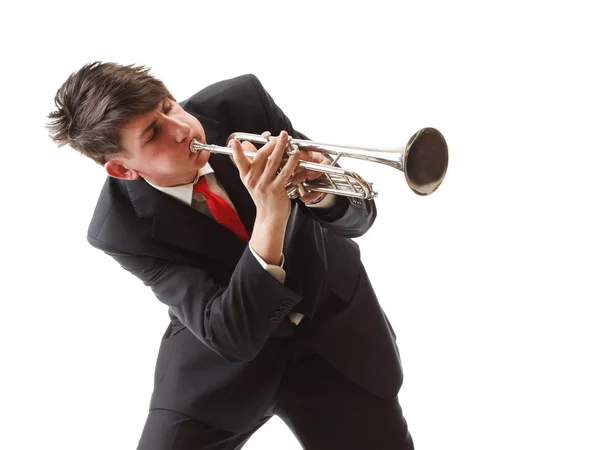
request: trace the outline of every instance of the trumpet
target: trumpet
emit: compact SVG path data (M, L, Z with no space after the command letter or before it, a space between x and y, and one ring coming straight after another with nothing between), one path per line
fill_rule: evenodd
M416 132L409 140L405 147L394 150L380 150L363 147L353 147L320 143L307 140L289 138L286 152L290 154L299 150L323 153L332 157L332 165L300 161L297 165L303 168L324 173L321 177L311 180L306 180L299 185L286 185L287 195L292 199L302 196L304 191L324 193L372 200L378 195L372 183L367 181L355 172L342 169L337 163L343 157L369 161L396 168L404 173L406 183L413 192L422 196L430 195L439 187L445 178L448 162L448 149L446 141L441 133L433 128L423 128ZM190 152L195 153L202 151L233 156L233 149L226 147L203 144L194 137L190 143ZM268 131L261 135L236 132L228 136L227 143L233 139L260 144L265 144L274 139ZM254 159L255 153L244 151L245 156Z

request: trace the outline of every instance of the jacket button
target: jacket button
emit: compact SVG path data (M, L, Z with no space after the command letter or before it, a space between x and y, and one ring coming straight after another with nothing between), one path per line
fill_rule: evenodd
M284 300L283 303L285 306L291 307L293 304L294 303L290 300Z
M285 313L281 311L277 311L276 313L275 311L275 316L277 316L279 318L283 317L284 315L285 317Z
M281 320L277 317L271 317L270 320L271 323L279 323L280 321Z

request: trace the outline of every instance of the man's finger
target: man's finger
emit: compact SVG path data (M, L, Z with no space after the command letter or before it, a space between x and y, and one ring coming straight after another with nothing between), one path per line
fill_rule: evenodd
M295 174L291 177L290 182L290 183L295 185L299 184L305 180L306 180L306 174L302 173L298 174Z
M245 141L242 145L248 149L246 150L255 152L255 156L253 160L253 166L262 172L267 164L268 158L272 153L276 143L272 141L266 144L257 150L255 146L249 141Z
M229 142L228 146L232 149L233 153L233 159L236 166L237 166L241 176L245 176L250 168L251 163L245 155L243 151L242 147L240 143L237 139L234 139Z
M299 158L303 161L315 163L320 163L325 159L322 153L319 152L302 150L301 153L301 158Z
M307 170L306 177L307 179L312 180L320 177L323 173L323 172L311 170L309 170L308 172Z
M287 146L288 138L288 132L282 131L278 137L277 142L273 151L270 155L268 159L269 160L264 172L264 176L267 180L273 178L277 172L281 164L282 157L284 153Z
M299 154L294 152L288 159L285 164L281 169L279 175L275 178L275 182L281 185L282 187L286 185L288 181L292 178L294 170L297 165L299 161Z

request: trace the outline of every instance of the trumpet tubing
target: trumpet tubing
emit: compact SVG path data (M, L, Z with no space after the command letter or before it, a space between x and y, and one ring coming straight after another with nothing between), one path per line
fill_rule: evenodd
M362 160L390 166L403 172L407 183L413 192L423 196L430 195L440 186L445 177L448 163L448 150L446 142L442 134L434 128L423 128L413 135L406 146L396 150L379 150L362 147L353 147L320 143L307 140L288 139L288 153L298 150L319 152L333 157L332 165L311 163L306 161L300 161L298 165L304 169L322 172L323 176L313 180L305 180L300 187L289 186L288 195L292 198L297 198L302 190L354 197L370 200L378 196L372 184L354 172L348 171L336 165L339 160L344 157ZM190 141L190 150L193 154L201 150L233 156L233 150L228 147L224 147L201 143L195 138ZM261 135L237 132L229 136L227 143L233 139L261 144L266 144L273 138L267 131ZM245 156L251 159L256 155L252 152L244 151Z

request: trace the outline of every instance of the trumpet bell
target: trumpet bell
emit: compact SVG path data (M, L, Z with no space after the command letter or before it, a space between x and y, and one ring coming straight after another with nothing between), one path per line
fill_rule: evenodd
M403 170L407 184L416 194L424 196L433 193L442 183L446 174L448 163L448 146L442 134L437 130L433 128L423 128L415 133L408 142L405 148L404 161L404 166Z

